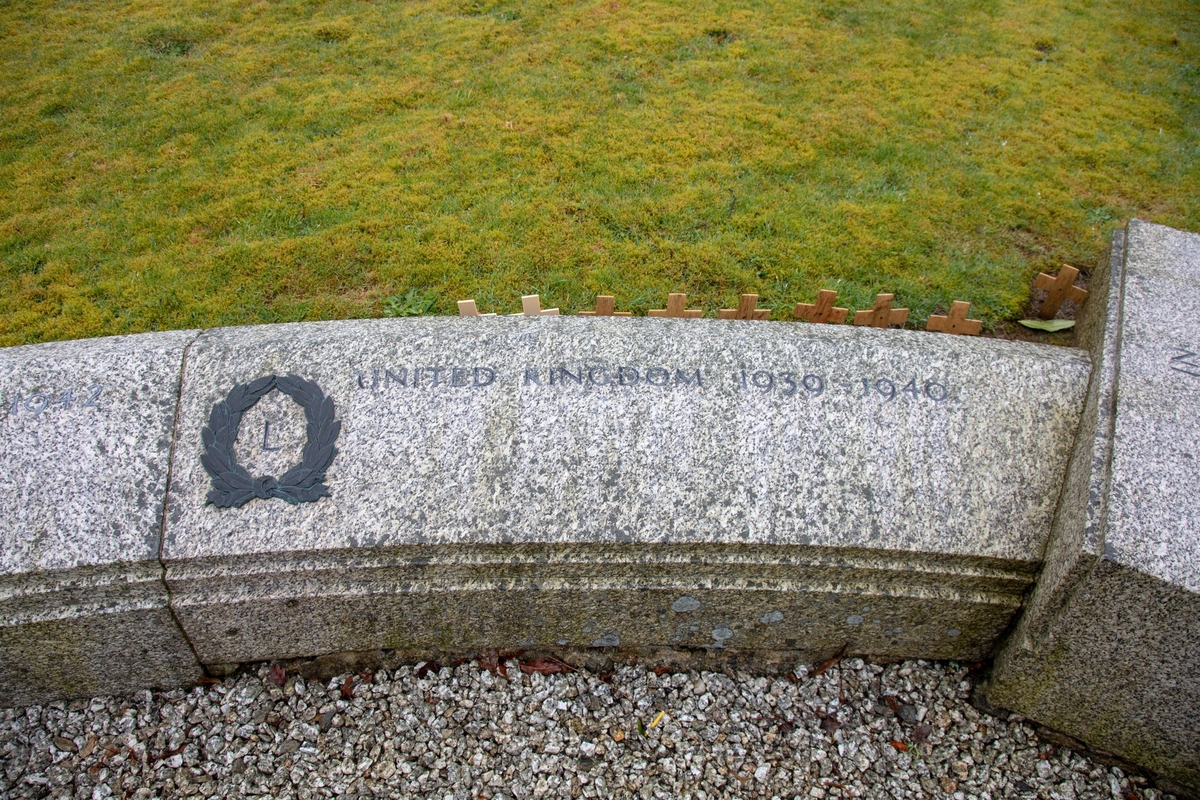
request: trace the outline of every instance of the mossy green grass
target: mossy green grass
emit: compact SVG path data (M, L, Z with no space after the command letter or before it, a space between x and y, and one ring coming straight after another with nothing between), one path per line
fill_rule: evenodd
M389 298L434 296L433 313L454 314L456 299L474 297L482 311L518 311L520 294L535 293L567 313L590 308L597 293L615 294L620 308L640 313L682 290L710 316L750 290L781 319L823 287L839 290L839 304L867 308L876 292L893 291L915 325L960 298L989 324L1021 316L1036 271L1095 264L1112 229L1131 216L1200 230L1200 16L1191 0L814 0L718 2L707 0L325 0L193 0L93 3L64 0L0 1L0 345L161 329L381 315Z

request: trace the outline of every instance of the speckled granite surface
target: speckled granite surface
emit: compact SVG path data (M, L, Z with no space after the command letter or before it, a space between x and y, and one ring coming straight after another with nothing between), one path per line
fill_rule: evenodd
M1125 275L1108 526L1104 544L1107 558L1194 593L1200 593L1200 235L1134 221L1130 226Z
M158 556L168 468L184 348L196 332L175 332L0 349L0 460L6 467L0 471L0 695L30 703L46 697L175 685L196 675L197 665L169 613Z
M188 353L164 549L174 608L206 663L378 647L407 648L432 644L809 648L816 651L845 644L879 655L983 656L1012 617L1043 550L1091 366L1080 351L901 331L709 321L493 318L449 318L270 326L206 332ZM236 385L293 373L315 382L332 399L341 428L326 479L330 496L295 505L267 496L230 509L205 502L213 484L201 461L213 409ZM233 452L250 477L279 476L301 462L308 431L302 408L272 391L243 415ZM680 612L685 597L702 605Z
M700 542L806 544L1037 560L1042 553L1085 389L1090 362L1078 351L989 340L847 327L642 319L433 318L268 326L206 332L194 343L188 359L164 553L168 561L224 555L416 544ZM201 465L202 436L213 406L237 383L292 372L317 382L334 401L342 428L327 482L333 496L302 505L256 499L235 510L205 504L210 480ZM284 448L264 453L265 417L252 408L243 421L238 443L249 472L257 475L300 462L304 419L296 404L272 392L259 405L274 402L268 446Z
M985 695L988 700L1192 786L1200 787L1200 589L1200 515L1196 502L1200 481L1200 329L1200 236L1134 220L1115 240L1112 257L1093 277L1093 293L1080 326L1097 365L1042 576L1019 623L1000 653Z

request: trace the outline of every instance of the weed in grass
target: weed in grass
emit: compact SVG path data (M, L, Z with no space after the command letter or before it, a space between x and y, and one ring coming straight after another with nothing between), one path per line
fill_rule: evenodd
M387 317L404 317L419 316L427 314L434 308L437 298L435 294L422 292L416 289L410 289L403 298L396 296L392 296L386 299L383 304L383 315Z
M176 28L155 26L144 32L141 37L141 43L157 56L174 56L178 57L187 55L195 43L190 36Z
M1111 222L1116 219L1116 214L1110 209L1103 206L1089 208L1085 214L1085 221L1090 225L1097 225Z
M350 38L353 32L353 28L349 23L339 20L339 21L317 24L313 29L313 35L320 41L329 44L344 42Z

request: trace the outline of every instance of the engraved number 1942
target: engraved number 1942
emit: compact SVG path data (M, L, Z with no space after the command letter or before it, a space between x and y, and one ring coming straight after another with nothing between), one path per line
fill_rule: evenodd
M99 385L92 385L77 397L72 388L56 396L54 392L36 393L23 398L18 392L9 406L10 414L16 415L22 411L37 416L46 411L58 409L67 410L76 406L83 407L100 408L99 399L104 388Z

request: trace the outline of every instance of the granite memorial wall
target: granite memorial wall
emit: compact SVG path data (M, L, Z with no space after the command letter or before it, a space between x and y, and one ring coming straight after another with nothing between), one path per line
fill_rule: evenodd
M1016 627L999 654L984 696L991 702L1196 788L1200 788L1200 493L1200 269L1200 236L1134 220L1115 238L1111 256L1092 277L1101 290L1096 303L1085 306L1080 341L1092 354L1095 364L1081 426L1041 577Z
M1196 766L1196 734L1162 725L1178 754L1163 760L1138 737L1110 737L1064 709L1089 691L1076 672L1096 657L1115 659L1106 691L1115 712L1159 701L1161 689L1118 691L1128 641L1159 648L1167 667L1194 712L1200 559L1187 493L1195 471L1193 390L1200 368L1185 322L1168 333L1151 323L1159 294L1173 298L1181 320L1199 300L1196 237L1134 221L1095 280L1079 349L846 326L638 318L428 318L279 325L143 335L0 349L0 455L0 695L8 705L182 683L241 662L382 649L671 648L693 652L788 652L805 659L842 650L872 656L979 660L1001 652L988 693L993 701L1186 778Z

